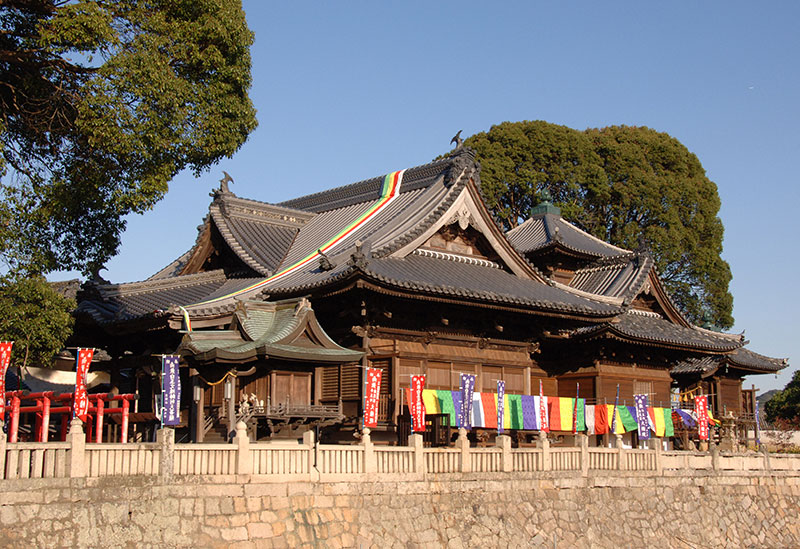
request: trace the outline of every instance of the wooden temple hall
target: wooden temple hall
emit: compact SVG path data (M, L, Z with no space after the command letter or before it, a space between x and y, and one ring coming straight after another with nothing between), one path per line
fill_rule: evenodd
M530 218L507 233L498 227L481 198L478 166L471 150L459 146L450 156L431 163L276 204L238 197L222 181L191 249L143 282L113 284L97 279L84 283L78 297L76 332L72 345L102 348L111 358L101 364L120 393L137 393L139 418L152 411L159 387L159 354L179 354L182 397L178 440L224 441L241 419L256 438L293 437L315 428L323 440L355 442L362 415L365 367L382 368L378 429L372 429L373 442L402 443L410 425L405 393L413 374L426 374L426 390L458 391L461 372L477 374L475 392L495 393L501 379L507 395L539 395L540 387L548 397L575 397L577 384L587 404L613 404L619 386L619 404L633 404L633 394L648 394L651 406L680 406L684 396L703 392L715 417L734 416L741 422L752 421L754 394L741 386L744 375L775 373L788 363L748 351L742 335L725 334L691 324L666 294L648 252L621 249L593 237L562 218L559 209L547 201L532 210ZM428 410L428 442L447 443L452 422L444 411ZM496 431L488 427L472 432L477 442L494 437ZM535 434L517 426L517 443Z

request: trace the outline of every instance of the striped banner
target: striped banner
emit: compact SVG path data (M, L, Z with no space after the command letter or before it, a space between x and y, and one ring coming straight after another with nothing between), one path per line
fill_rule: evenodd
M398 196L405 170L399 170L385 176L384 181L379 199L365 212L336 235L330 239L316 251L290 266L267 278L244 288L216 298L196 303L190 306L207 305L255 290L295 272L318 257L321 252L325 253L331 250L349 235L372 219L383 210ZM189 325L186 330L191 330ZM187 314L187 324L189 323Z

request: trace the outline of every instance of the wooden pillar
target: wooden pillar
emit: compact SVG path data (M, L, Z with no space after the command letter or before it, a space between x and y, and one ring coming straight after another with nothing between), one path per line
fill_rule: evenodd
M531 365L525 367L524 390L524 395L532 395L531 378Z

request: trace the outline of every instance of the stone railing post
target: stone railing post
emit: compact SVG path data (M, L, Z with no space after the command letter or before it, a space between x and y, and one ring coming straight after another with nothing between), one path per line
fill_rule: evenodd
M767 471L771 471L771 466L769 458L769 453L767 449L766 445L762 445L761 450L763 456L764 462L764 470Z
M579 446L581 451L580 456L581 473L584 477L588 476L589 464L589 456L588 435L585 433L578 433L576 437Z
M73 418L70 424L70 428L67 437L70 444L68 469L70 478L80 478L86 476L85 435L83 429L83 424L81 420L77 418Z
M414 451L414 473L423 474L426 472L424 450L424 445L423 438L421 434L416 433L409 436L409 445Z
M318 449L315 438L315 434L313 430L308 430L303 433L303 445L307 448L309 479L313 482L319 481L320 477L320 473L317 464L318 455L317 454L317 449Z
M513 459L511 445L511 437L507 435L498 435L496 438L496 447L501 448L502 449L501 460L501 470L504 472L509 472L513 471Z
M237 475L253 475L253 464L252 455L250 449L250 441L247 432L247 425L242 421L238 421L236 425L234 443L237 447Z
M471 472L472 467L470 452L470 444L467 436L467 432L465 428L458 428L458 437L455 443L455 447L460 450L460 458L461 472Z
M615 434L615 446L618 452L618 470L627 470L627 462L625 450L623 445L622 436L621 434Z
M167 480L171 479L174 473L174 444L175 434L174 429L163 427L157 431L156 440L160 447L160 475L163 479Z
M711 443L710 450L712 466L712 470L717 473L721 470L719 449L715 443Z
M663 445L662 438L658 437L652 438L654 445L654 457L656 474L659 476L663 475L662 451Z
M552 469L552 457L550 451L550 446L549 441L547 437L547 432L539 430L538 440L536 444L538 448L542 450L542 470L548 471Z
M364 473L377 473L377 464L374 446L371 441L371 435L370 437L371 429L364 427L362 434L361 444L364 448L363 456L364 458Z

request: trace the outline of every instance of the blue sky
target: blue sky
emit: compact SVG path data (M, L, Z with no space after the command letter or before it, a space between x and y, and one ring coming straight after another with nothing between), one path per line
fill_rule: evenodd
M800 75L798 70L800 3L794 2L522 2L278 2L251 0L244 3L250 28L255 32L252 98L258 111L259 127L237 154L197 180L188 172L174 179L167 198L150 213L130 218L119 255L110 262L104 276L114 282L143 280L189 248L224 169L236 180L230 189L240 196L274 202L427 162L449 148L450 138L461 128L465 137L501 122L539 119L580 129L622 124L647 126L673 135L697 155L719 189L725 233L723 257L732 265L735 332L745 331L752 350L777 357L800 357L796 291L800 194L795 163L800 152ZM779 376L758 376L751 379L760 389L783 388L797 363Z

